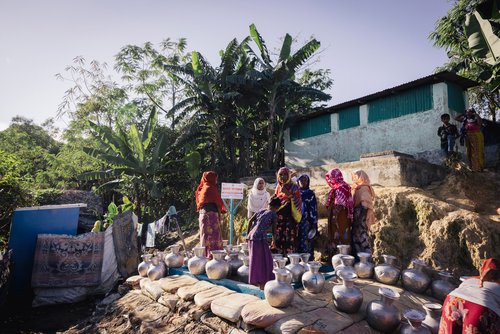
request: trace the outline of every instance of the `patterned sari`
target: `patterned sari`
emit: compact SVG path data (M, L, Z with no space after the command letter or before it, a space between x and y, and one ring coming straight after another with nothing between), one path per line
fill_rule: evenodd
M308 240L308 234L309 230L314 229L317 231L317 203L315 193L309 188L310 178L305 174L298 177L298 182L300 181L304 184L300 189L302 204L302 218L299 224L298 237L298 247L297 251L300 253L310 253L313 260L314 258L314 240Z
M276 251L284 255L295 252L297 247L297 226L302 217L302 202L299 189L297 185L291 182L289 168L283 167L279 170L278 174L288 174L286 181L282 182L278 175L278 184L275 191L275 195L282 201L282 207L277 211L278 218L276 228L275 245Z
M327 247L327 252L329 256L337 252L336 246L342 244L351 245L351 230L353 215L353 201L351 192L351 188L343 179L342 172L338 169L331 169L325 176L327 184L332 188L329 193L327 199L326 206L328 210L328 228L329 244Z

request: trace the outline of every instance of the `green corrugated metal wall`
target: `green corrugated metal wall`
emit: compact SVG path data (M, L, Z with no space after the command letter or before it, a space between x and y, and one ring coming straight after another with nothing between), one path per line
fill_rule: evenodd
M379 100L369 103L368 108L369 112L368 119L369 123L390 119L422 111L433 109L433 104L432 85L427 85L396 94L396 95L383 98Z
M294 125L290 129L290 139L291 141L315 136L331 132L330 114L326 114L302 122Z
M465 110L464 93L463 89L458 86L455 84L447 82L448 102L448 107L453 110L459 113L461 113Z
M360 125L360 119L359 106L355 106L339 111L339 130L355 127Z

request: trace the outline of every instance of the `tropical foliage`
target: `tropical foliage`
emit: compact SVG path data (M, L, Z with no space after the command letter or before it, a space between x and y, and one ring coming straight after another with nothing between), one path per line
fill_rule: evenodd
M500 10L500 2L496 0L458 0L448 14L437 22L435 31L431 33L430 37L436 46L445 48L448 52L449 61L444 68L476 81L481 84L471 92L472 103L495 121L497 111L500 109L500 99L499 95L500 83Z
M248 36L241 41L233 38L220 53L220 62L213 67L199 51L187 52L187 40L165 40L157 47L148 41L141 46L127 45L118 52L112 69L97 61L87 62L80 56L57 77L72 84L64 95L57 114L69 120L69 127L56 140L50 135L53 131L50 122L41 126L35 125L33 121L16 117L8 129L0 133L3 161L10 161L10 169L0 164L2 189L0 195L14 204L1 213L6 222L14 206L34 204L42 190L44 201L58 194L42 189L77 189L92 190L102 195L119 208L123 197L128 198L141 222L151 222L161 217L170 205L175 205L186 221L193 214L193 193L201 171L208 169L217 171L221 181L232 182L243 176L253 175L265 171L274 171L284 163L283 135L286 124L296 116L314 111L331 97L323 92L332 85L329 70L309 68L320 47L320 42L313 38L300 46L289 34L285 34L281 46L274 55L256 28L252 23ZM115 80L117 74L121 75L121 80Z

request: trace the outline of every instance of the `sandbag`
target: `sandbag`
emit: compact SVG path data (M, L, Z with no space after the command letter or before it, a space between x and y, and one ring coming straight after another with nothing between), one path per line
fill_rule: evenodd
M166 293L159 298L157 302L165 306L171 310L174 310L176 306L180 299L178 295Z
M349 317L346 317L328 308L320 308L309 312L309 313L320 318L311 326L306 327L311 331L307 331L304 327L304 329L298 332L301 334L312 333L337 333L343 329L348 327L353 324L353 320Z
M124 284L132 289L140 289L140 281L146 278L139 275L135 275L133 276L128 277L124 283Z
M227 288L220 286L215 286L207 290L197 293L194 297L194 301L197 306L204 310L209 309L211 303L214 299L232 294L236 293L235 292Z
M156 301L160 298L164 291L160 286L158 282L159 281L153 281L149 279L144 279L140 281L141 290L144 295L147 296Z
M195 295L200 292L205 291L215 286L215 285L207 281L199 281L193 285L189 286L182 287L177 290L177 294L181 299L189 301L193 300Z
M158 281L160 285L163 290L169 293L176 293L176 292L180 287L193 285L199 281L199 280L190 276L186 275L176 275L174 276L170 276L159 279Z
M210 307L212 312L216 315L222 318L230 321L235 323L239 320L243 307L250 302L257 301L261 300L258 297L251 295L239 293L229 295L214 299L211 303Z
M312 324L319 319L317 315L312 313L304 312L294 315L285 317L280 319L270 326L265 328L266 332L274 334L295 334L301 329Z
M295 293L291 306L301 310L301 311L305 312L313 310L319 308L327 306L329 301L316 299L314 297L312 298L308 298L308 297L301 294ZM332 294L331 291L330 294Z
M270 306L266 300L261 300L259 301L251 302L244 306L241 312L242 319L246 324L261 328L265 328L271 325L280 319L287 316L297 314L303 311L293 307L281 308L277 308Z

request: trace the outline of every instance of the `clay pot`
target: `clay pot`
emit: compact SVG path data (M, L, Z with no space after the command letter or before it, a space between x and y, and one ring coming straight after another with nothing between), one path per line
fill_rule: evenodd
M431 283L431 288L432 296L439 300L443 302L448 294L457 287L451 281L453 277L451 273L445 272L438 272L440 279L436 280Z
M325 279L322 273L318 273L321 266L322 265L318 262L313 261L308 263L308 267L309 271L305 272L302 276L301 281L302 279L302 284L305 290L311 293L315 294L321 292L325 283Z
M379 291L381 298L380 300L374 300L368 303L366 310L366 320L371 327L382 332L392 332L400 325L401 317L399 310L392 303L401 296L395 291L389 288L380 288Z
M242 260L243 261L243 265L238 268L237 271L237 276L239 280L247 284L250 282L248 282L249 276L249 258L248 256L244 256Z
M170 253L165 256L164 260L167 267L172 268L179 268L183 266L184 264L184 256L179 252L180 248L180 245L172 245L168 247L170 249Z
M331 261L334 268L341 264L341 259L340 259L342 255L349 255L350 249L350 245L337 245L337 249L339 250L339 253L333 256Z
M427 303L423 305L423 307L426 313L426 316L423 322L423 325L430 329L431 333L434 334L438 334L439 330L440 323L441 317L442 305L437 303Z
M274 271L277 279L268 282L265 284L264 291L265 298L271 306L279 308L283 308L288 306L292 303L294 295L294 290L292 286L287 282L288 278L291 274L287 270L283 269L278 269Z
M374 264L368 261L371 256L372 255L370 253L362 252L357 253L357 254L360 259L360 262L355 264L354 267L355 272L359 278L367 279L368 278L372 278L374 273Z
M414 268L404 270L401 275L402 279L402 284L405 289L413 292L423 294L428 288L431 282L430 278L427 274L423 272L423 269L426 265L424 261L419 259L416 259L412 261Z
M405 311L403 315L405 319L406 319L408 323L401 326L400 330L400 334L431 334L431 331L426 327L421 325L425 317L425 314L418 310L414 309L410 309Z
M285 267L291 274L292 276L292 282L295 283L301 282L301 278L305 270L303 266L300 263L301 258L299 254L293 253L287 255L290 261L290 264Z
M147 272L151 264L151 259L153 255L151 254L144 254L140 256L143 260L138 266L138 272L141 277L147 277Z
M191 258L188 261L188 262L187 266L190 273L194 275L199 275L205 273L205 266L208 261L204 254L205 254L205 247L195 247L193 250L195 255Z
M159 258L155 256L151 258L151 264L147 272L147 277L151 280L157 280L164 277L166 273L167 269L164 263Z
M338 310L347 313L356 313L362 305L363 299L363 295L359 288L354 286L354 282L357 276L354 272L345 271L341 271L339 275L343 283L342 285L335 285L332 290L333 294L333 302Z
M229 271L229 267L228 263L224 259L226 252L223 250L214 250L210 252L213 257L213 259L207 262L205 266L205 270L208 278L213 279L220 279L224 278L228 275Z
M400 270L393 265L397 257L390 255L384 254L382 256L385 262L379 265L374 267L374 275L376 280L382 283L391 285L395 285L399 280Z

